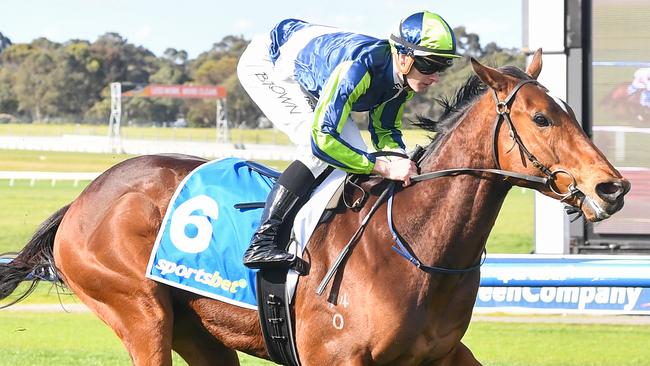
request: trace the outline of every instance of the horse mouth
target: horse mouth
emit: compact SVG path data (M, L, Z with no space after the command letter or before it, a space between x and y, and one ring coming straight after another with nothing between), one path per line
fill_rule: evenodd
M624 202L622 198L611 204L608 204L604 206L597 200L585 195L581 203L582 209L587 219L592 222L596 222L604 220L610 217L615 213L621 210L624 204Z

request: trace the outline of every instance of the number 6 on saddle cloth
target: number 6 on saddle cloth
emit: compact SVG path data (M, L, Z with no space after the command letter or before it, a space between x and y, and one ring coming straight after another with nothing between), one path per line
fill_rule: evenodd
M297 279L296 273L292 278L293 284L289 289L285 289L286 269L265 274L263 283L274 284L269 290L260 291L256 276L257 271L246 268L242 262L242 256L259 224L264 202L279 173L258 164L231 158L204 163L188 175L181 183L172 197L154 245L145 276L156 281L245 308L258 309L258 305L267 304L272 307L266 311L260 305L260 314L265 320L262 324L274 324L274 330L265 331L266 338L282 345L282 351L273 351L274 347L269 344L269 351L274 360L285 360L296 352L290 350L293 341L290 333L289 304ZM320 187L304 211L314 213L302 215L303 224L298 228L295 243L306 243L316 225L325 206L345 177L345 173L338 171L326 178L327 182ZM287 243L291 227L281 229ZM294 249L302 251L302 246L296 245Z

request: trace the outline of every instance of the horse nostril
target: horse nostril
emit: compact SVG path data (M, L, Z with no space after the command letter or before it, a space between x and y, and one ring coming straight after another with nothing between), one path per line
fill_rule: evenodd
M608 202L615 202L618 198L626 193L629 189L629 183L627 186L621 181L612 182L600 183L596 186L596 192L600 198Z

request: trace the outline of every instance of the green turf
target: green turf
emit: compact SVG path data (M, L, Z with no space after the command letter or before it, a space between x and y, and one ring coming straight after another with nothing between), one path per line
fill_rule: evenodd
M0 135L21 136L47 136L82 135L106 136L108 132L108 127L104 125L49 124L0 124ZM128 139L180 140L210 142L216 141L216 128L178 128L144 127L123 126L120 131L121 136ZM284 144L289 144L288 136L274 129L230 129L230 138L232 142L237 143Z
M106 136L108 131L107 126L63 124L0 124L0 135L17 136L48 136L83 135ZM121 136L128 139L167 140L176 140L209 142L216 141L216 130L212 128L172 128L132 127L126 126L121 129ZM277 129L230 129L230 141L234 143L257 144L266 144L285 145L290 143L288 137ZM427 132L419 129L403 130L405 141L411 146L418 144L423 145L428 143ZM360 131L369 147L370 140L368 130Z
M8 312L0 312L0 366L31 365L51 365L55 366L92 365L130 365L130 359L125 349L119 340L109 328L92 314ZM272 364L246 355L241 355L242 365L268 365ZM178 355L174 354L174 365L187 365Z
M532 324L510 323L473 322L464 341L473 351L476 357L487 366L557 366L628 366L647 365L650 358L650 348L646 347L650 339L650 329L645 326L551 324L542 323Z
M32 151L19 150L0 150L0 171L43 171L66 172L101 172L122 161L132 156L131 155L119 154L103 154L68 152Z
M83 186L74 187L72 182L57 182L56 187L51 187L50 182L39 181L34 187L30 186L28 181L16 181L13 186L9 186L8 180L0 180L0 209L3 213L0 222L0 253L18 250L24 246L38 226L48 217L61 207L70 202L81 192Z
M517 187L513 187L506 198L493 229L488 239L487 249L489 253L528 254L534 250L533 238L534 222L534 191Z
M650 328L643 326L542 324L481 322L476 320L471 325L464 341L485 365L502 366L608 366L645 365L650 358L650 348L646 347L650 334ZM123 347L111 330L91 314L6 312L0 312L0 365L122 365L129 364L129 359ZM271 363L241 354L242 365L270 365ZM180 365L186 364L176 355L174 363Z
M45 313L41 314L31 313L1 312L0 317L0 346L1 350L0 365L125 365L130 363L128 355L120 349L121 345L117 337L92 314Z
M6 181L0 181L0 207L8 213L0 221L0 253L19 249L27 242L38 225L58 209L74 199L81 191L86 183L81 184L76 187L70 182L57 182L56 186L52 187L49 182L42 181L31 187L28 181L17 181L11 188ZM493 253L530 253L533 249L532 241L533 231L533 191L514 188L508 196L501 211L494 228L488 240L488 252Z

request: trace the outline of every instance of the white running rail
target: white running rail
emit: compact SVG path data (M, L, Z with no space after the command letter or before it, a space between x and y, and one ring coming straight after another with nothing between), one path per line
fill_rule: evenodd
M14 186L16 180L30 180L30 186L34 186L37 180L49 180L52 186L55 186L57 181L73 181L74 186L77 187L80 181L91 181L101 174L97 172L50 172L28 171L0 171L0 180L9 180L9 186Z

